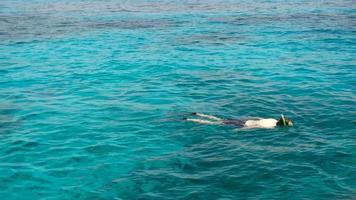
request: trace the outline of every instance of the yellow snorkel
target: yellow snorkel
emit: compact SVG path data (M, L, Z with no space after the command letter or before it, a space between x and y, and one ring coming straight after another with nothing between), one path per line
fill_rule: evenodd
M287 126L287 124L285 118L283 114L281 114L282 122L283 122L283 126Z

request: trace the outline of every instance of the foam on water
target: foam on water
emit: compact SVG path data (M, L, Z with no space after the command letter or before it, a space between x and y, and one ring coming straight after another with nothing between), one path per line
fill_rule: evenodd
M351 1L256 1L175 1L86 1L2 0L0 6L0 199L128 199L351 199L355 197L356 160L355 143L356 110L355 75L356 31L355 4ZM229 118L252 116L277 118L281 112L294 120L296 126L286 129L258 130L237 130L233 127L198 125L180 120L192 112L203 112Z

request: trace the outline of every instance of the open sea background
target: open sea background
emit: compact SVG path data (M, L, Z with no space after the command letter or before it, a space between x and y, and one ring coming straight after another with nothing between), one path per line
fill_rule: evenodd
M356 199L356 90L355 54L356 50L356 2L351 0L323 1L288 0L242 1L220 0L135 0L131 1L67 0L1 0L0 5L0 199L192 199ZM194 124L180 120L192 112L201 112L231 118L254 116L278 118L281 112L294 120L295 127L264 130L239 130L229 126L214 126Z

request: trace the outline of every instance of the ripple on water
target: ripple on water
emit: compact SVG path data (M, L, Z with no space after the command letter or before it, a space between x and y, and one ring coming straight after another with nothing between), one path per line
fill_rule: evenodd
M72 1L50 2L41 0L33 2L3 0L0 6L0 196L4 199L44 199L250 199L353 199L355 192L355 92L354 54L355 50L355 20L352 1L334 1L312 2L289 1L283 4L277 1L245 2L211 0L202 2L152 1ZM203 112L226 118L265 117L278 118L281 112L294 120L295 127L266 130L237 129L233 127L200 125L181 121L193 112Z

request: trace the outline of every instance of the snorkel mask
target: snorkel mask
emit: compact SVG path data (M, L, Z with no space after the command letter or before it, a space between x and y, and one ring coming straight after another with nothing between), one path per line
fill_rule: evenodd
M293 125L292 121L287 118L286 119L282 113L281 116L281 117L277 124L277 125L282 126L293 126Z

